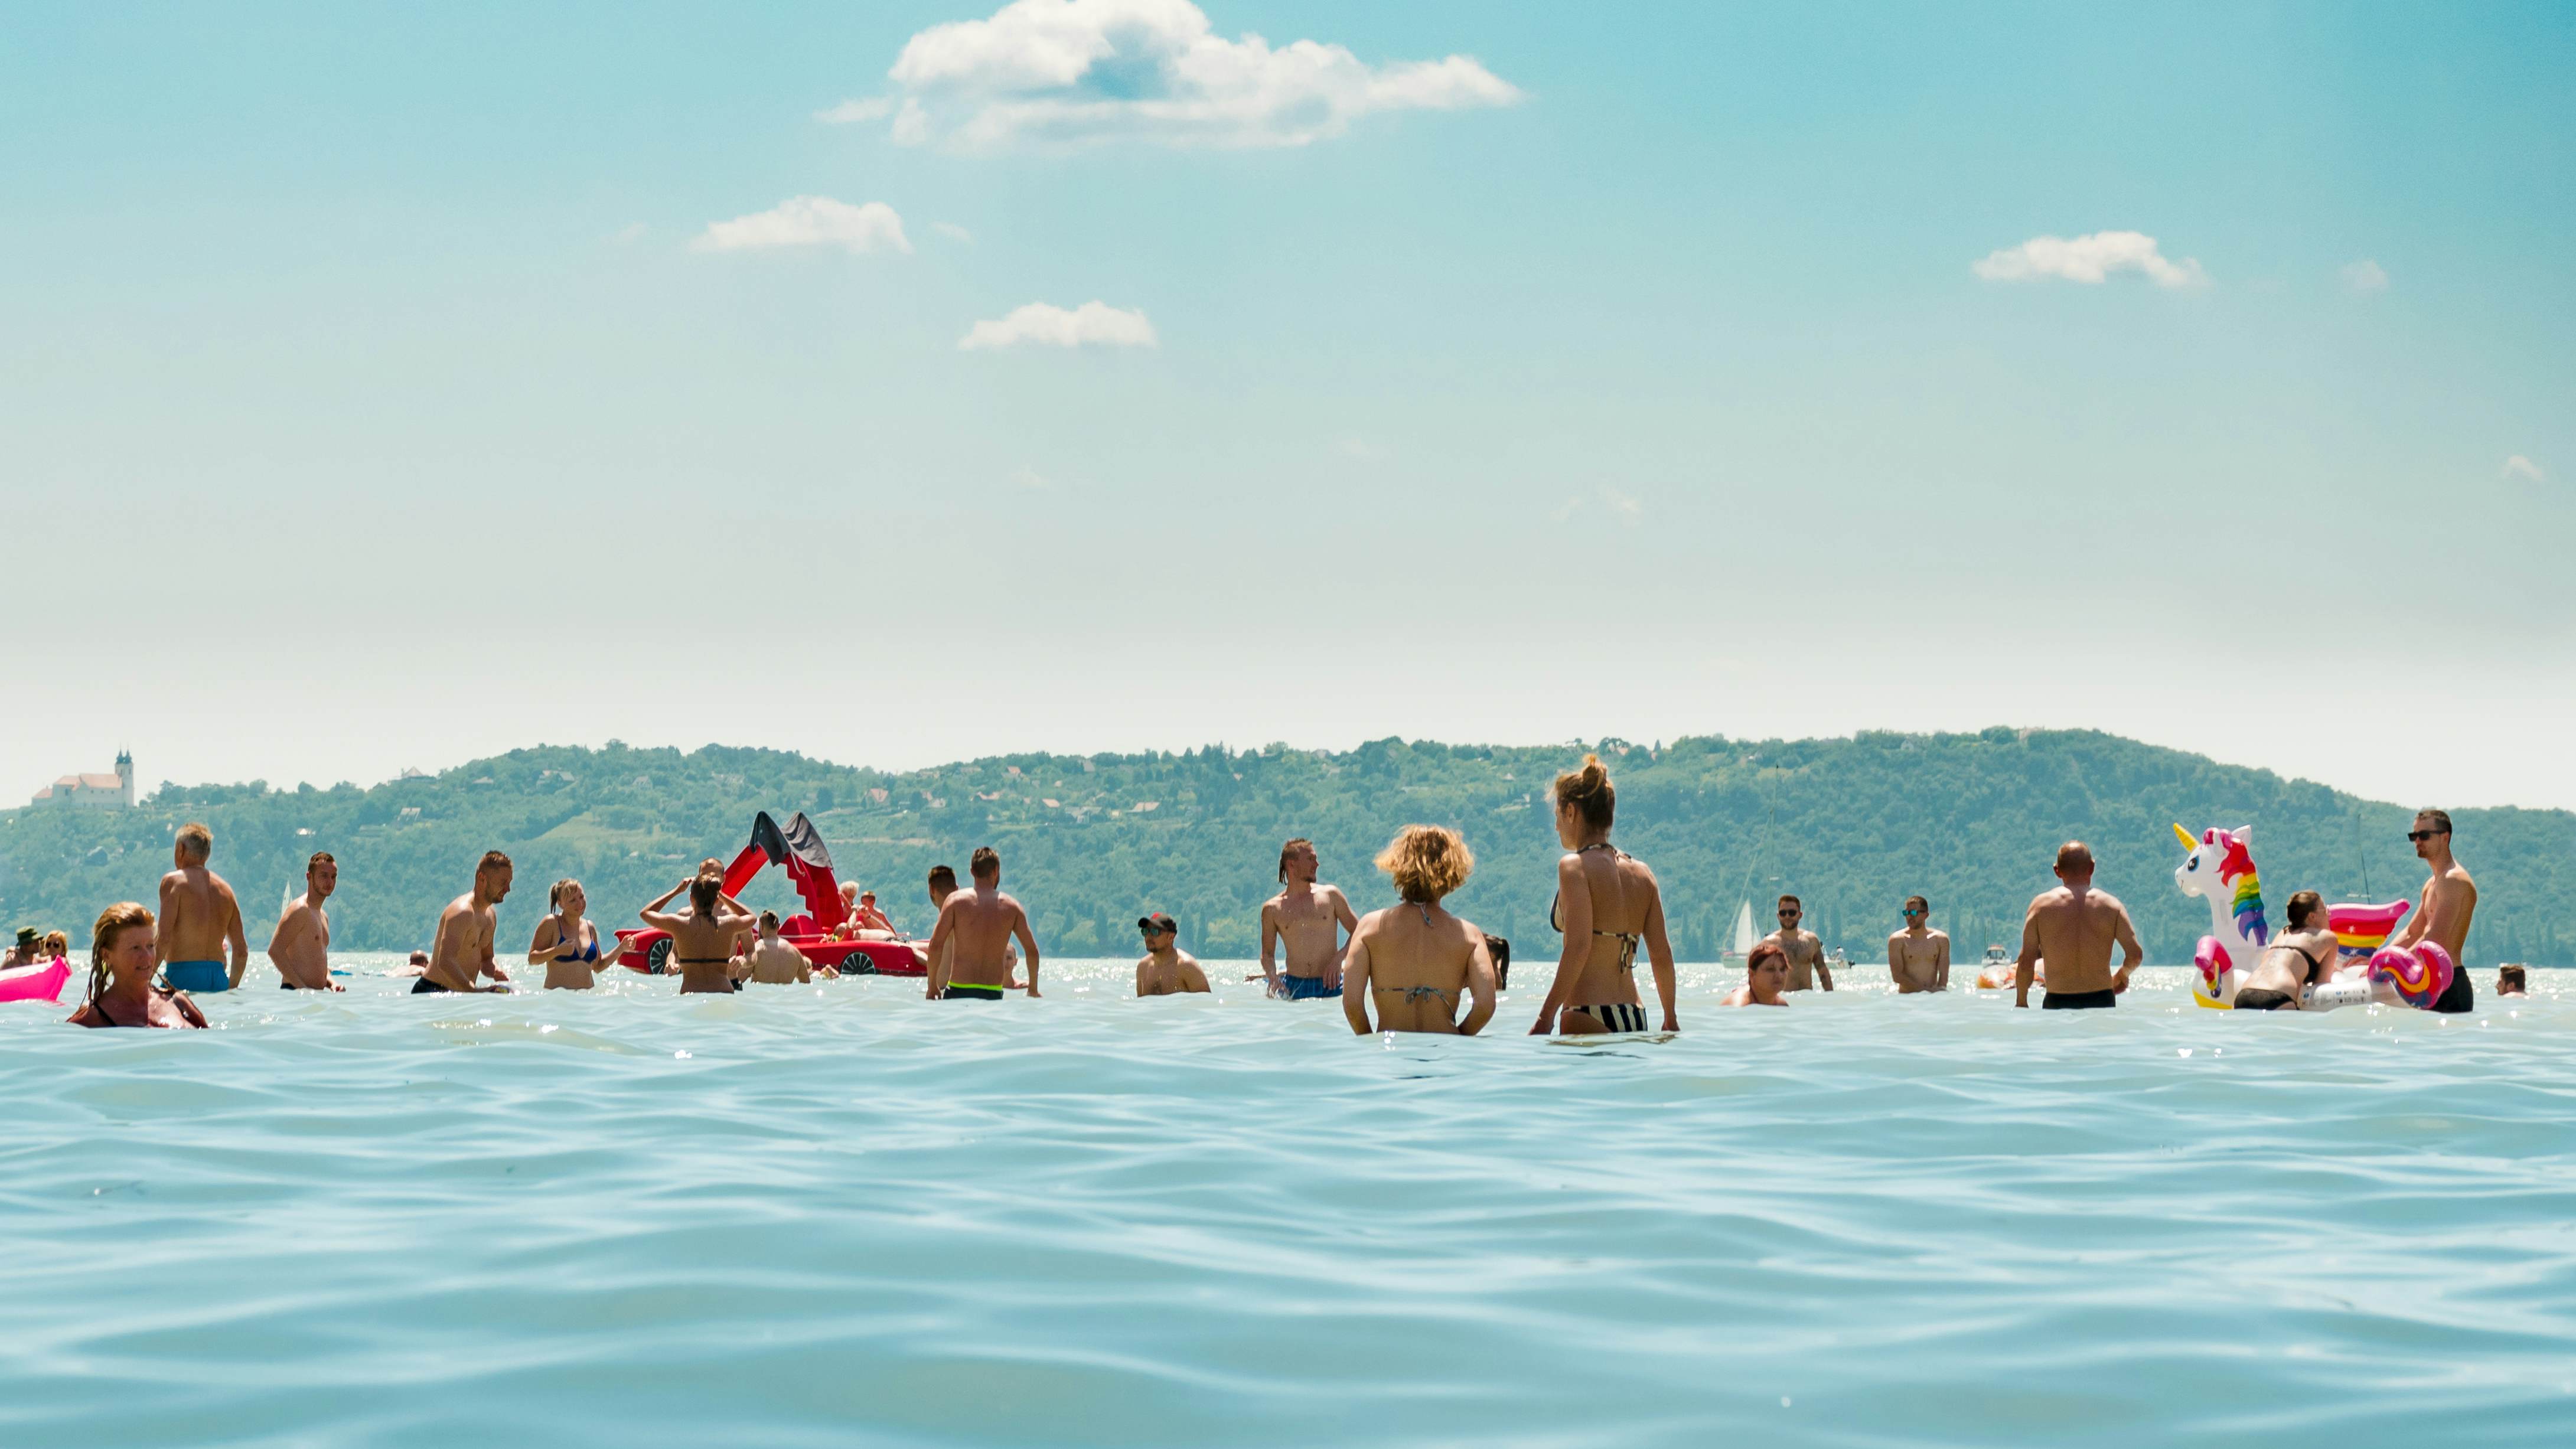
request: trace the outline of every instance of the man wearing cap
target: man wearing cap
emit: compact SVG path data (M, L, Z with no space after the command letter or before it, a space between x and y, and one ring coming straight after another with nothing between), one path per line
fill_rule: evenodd
M0 969L9 969L36 964L40 937L40 933L36 927L20 927L16 933L15 944L5 958L0 958Z
M1210 992L1209 983L1196 959L1176 948L1177 923L1168 914L1157 912L1139 918L1138 925L1148 952L1137 964L1136 991L1137 997Z

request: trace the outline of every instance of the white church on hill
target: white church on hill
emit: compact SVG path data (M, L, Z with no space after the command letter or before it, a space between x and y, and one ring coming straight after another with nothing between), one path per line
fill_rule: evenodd
M135 801L134 768L130 752L121 751L115 759L115 774L84 773L64 776L34 796L30 805L38 807L117 809L133 808Z

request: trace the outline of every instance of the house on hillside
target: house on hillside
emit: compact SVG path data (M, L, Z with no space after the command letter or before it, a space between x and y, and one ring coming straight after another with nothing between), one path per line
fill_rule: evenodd
M88 773L65 775L31 798L31 806L91 809L130 809L135 803L133 760L129 752L120 751L115 761L115 774Z

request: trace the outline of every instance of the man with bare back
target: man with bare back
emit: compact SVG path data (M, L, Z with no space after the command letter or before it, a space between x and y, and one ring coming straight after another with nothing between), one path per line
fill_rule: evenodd
M211 832L203 823L191 822L180 827L173 842L174 869L163 877L159 885L160 925L157 942L166 982L174 989L191 992L219 992L240 987L249 960L242 917L232 888L206 866L211 853Z
M978 847L970 859L971 889L955 891L942 904L927 950L930 967L925 996L933 1000L999 1000L1013 984L1007 950L1014 938L1024 952L1028 972L1026 990L1031 1000L1039 997L1038 981L1041 957L1021 903L1000 891L1001 864L997 853L989 847Z
M1820 937L1801 928L1804 906L1797 896L1783 894L1777 902L1778 928L1765 938L1781 947L1788 960L1788 978L1785 990L1795 992L1813 989L1820 977L1823 990L1830 992L1835 989Z
M1256 978L1267 982L1272 995L1291 1000L1339 998L1342 991L1343 964L1350 932L1357 929L1359 919L1338 887L1318 884L1319 858L1311 841L1301 837L1284 842L1278 868L1283 891L1264 903L1260 912L1261 972ZM1286 973L1278 971L1275 959L1283 942L1286 956Z
M2035 898L2029 909L2016 968L2016 1007L2027 1007L2036 962L2046 959L2048 978L2042 1009L2112 1008L2144 955L2123 903L2091 886L2096 864L2088 846L2072 840L2059 848L2053 870L2062 885ZM2115 942L2124 952L2124 963L2115 974L2109 962Z
M1920 894L1908 897L1903 908L1905 927L1888 938L1888 960L1892 981L1899 994L1945 991L1947 987L1950 964L1950 942L1945 933L1928 927L1928 900Z
M2418 813L2407 837L2431 871L2417 910L2388 945L2408 948L2430 939L2451 954L2455 969L2451 984L2431 1009L2446 1014L2468 1013L2474 1008L2474 994L2463 950L2479 897L2472 879L2451 854L2452 822L2446 810L2428 808Z
M278 922L266 954L280 973L282 989L344 990L331 981L328 965L330 925L322 904L336 889L336 859L328 852L316 852L308 859L308 892L290 903Z
M509 978L494 960L496 908L510 890L514 868L508 856L495 849L487 852L478 864L472 890L448 904L439 918L429 963L412 993L507 991ZM486 988L477 984L479 978L489 975L495 984Z

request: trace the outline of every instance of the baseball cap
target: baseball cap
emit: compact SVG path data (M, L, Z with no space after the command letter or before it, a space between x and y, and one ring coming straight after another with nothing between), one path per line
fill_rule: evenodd
M1173 918L1166 913L1156 912L1139 918L1138 924L1141 931L1153 933L1176 933L1177 925Z

